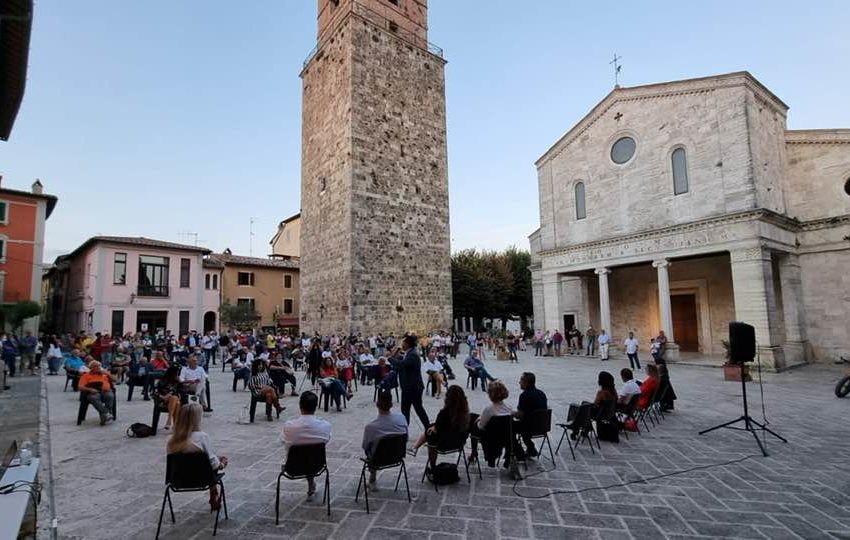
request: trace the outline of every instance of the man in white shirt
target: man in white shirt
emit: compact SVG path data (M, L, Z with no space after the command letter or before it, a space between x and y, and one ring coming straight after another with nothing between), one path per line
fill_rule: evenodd
M602 329L598 338L599 347L601 359L603 361L608 361L609 357L610 337L603 328Z
M187 361L188 365L182 368L179 377L180 382L184 383L188 391L198 396L200 402L205 412L211 412L212 410L208 405L208 401L206 397L205 388L206 374L205 370L198 365L198 360L196 354L190 354Z
M633 373L631 369L627 368L623 368L620 373L623 385L619 391L618 408L623 408L628 405L633 396L642 394L640 387L633 378Z
M629 332L628 338L624 342L624 346L632 369L641 369L638 354L639 345L638 341L634 336L633 332Z
M315 416L319 401L318 397L312 390L302 393L299 400L300 416L286 422L283 427L282 440L287 454L291 446L313 444L326 444L331 438L331 427L330 423ZM315 481L313 477L308 477L308 499L312 498L316 491Z

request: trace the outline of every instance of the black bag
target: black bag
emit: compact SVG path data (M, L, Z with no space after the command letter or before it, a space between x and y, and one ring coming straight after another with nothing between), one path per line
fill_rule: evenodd
M597 422L597 434L599 439L608 442L619 443L619 426L617 420L611 421L603 421Z
M429 469L428 480L437 485L449 485L459 482L460 477L459 476L457 466L453 463L439 463L434 468Z
M126 433L128 437L135 438L143 438L148 437L153 435L153 431L152 427L142 423L134 423L128 428Z

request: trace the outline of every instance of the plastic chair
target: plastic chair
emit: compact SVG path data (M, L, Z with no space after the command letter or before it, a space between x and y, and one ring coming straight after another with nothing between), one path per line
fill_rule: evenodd
M84 420L85 420L87 411L90 404L84 392L79 392L79 400L80 402L78 412L77 421L77 425L81 425ZM114 394L114 388L113 391L113 401L111 413L112 413L113 419L117 421L117 399Z
M366 458L360 458L363 464L355 498L356 503L359 499L360 486L363 485L367 513L370 513L368 494L368 486L366 478L366 470L376 471L399 467L399 472L394 491L398 491L398 486L403 473L405 481L408 503L412 502L410 494L408 479L405 462L406 448L408 436L405 432L404 434L391 435L385 436L378 440L372 455Z
M191 453L177 453L167 455L166 480L166 487L157 528L156 539L159 538L166 502L167 502L171 516L172 523L176 523L170 493L175 492L190 492L207 491L212 485L218 485L220 489L221 505L216 513L213 535L216 536L221 508L224 507L225 519L229 519L227 509L224 485L222 479L225 472L213 470L207 454L202 452L193 452Z

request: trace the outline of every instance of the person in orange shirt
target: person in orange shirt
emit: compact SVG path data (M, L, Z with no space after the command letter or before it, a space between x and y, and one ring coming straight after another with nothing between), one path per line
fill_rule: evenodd
M647 377L640 385L641 392L638 404L638 409L641 410L647 409L651 405L659 386L658 370L656 364L648 364L645 369Z
M78 385L80 392L84 394L89 403L97 410L100 416L100 424L104 425L109 421L113 420L111 412L113 408L114 400L114 384L111 376L101 369L101 362L94 360L89 365L89 371L81 375Z

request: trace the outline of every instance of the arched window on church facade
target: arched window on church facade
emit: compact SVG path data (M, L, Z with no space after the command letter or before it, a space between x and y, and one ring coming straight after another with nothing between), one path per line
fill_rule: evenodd
M576 219L578 220L586 218L585 188L584 182L579 182L575 184L575 203Z
M687 161L685 148L675 148L671 155L673 176L674 194L677 195L687 193L689 189L689 185L687 169Z

